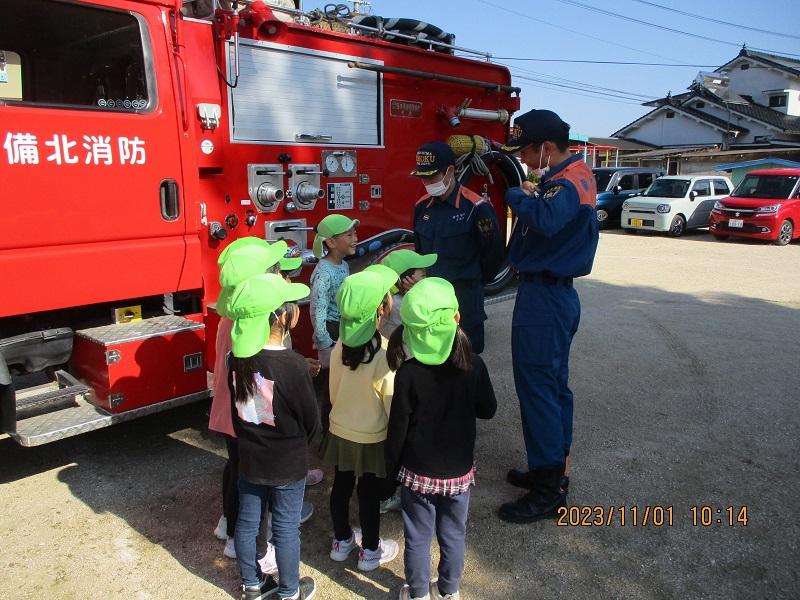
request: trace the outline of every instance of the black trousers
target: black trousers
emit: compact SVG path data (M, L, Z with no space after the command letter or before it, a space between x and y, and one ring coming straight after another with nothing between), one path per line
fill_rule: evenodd
M362 532L362 548L375 551L378 547L380 536L380 494L382 479L372 474L364 474L356 479L354 471L341 471L336 467L330 502L330 507L336 540L343 541L349 539L352 534L349 517L349 503L354 489L356 487L359 505L359 522Z

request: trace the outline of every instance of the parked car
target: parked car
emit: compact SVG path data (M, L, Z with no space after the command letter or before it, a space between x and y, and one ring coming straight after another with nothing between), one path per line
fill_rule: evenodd
M709 216L716 202L729 194L733 188L731 181L727 177L715 176L665 176L657 179L642 195L633 197L623 203L621 217L621 227L631 231L646 230L664 232L673 237L678 237L688 229L699 228L708 226Z
M657 178L665 174L663 169L631 167L592 168L595 178L598 192L597 197L596 210L599 228L618 227L622 203L630 197L642 192Z
M730 236L770 240L777 245L783 246L800 236L800 168L779 168L758 170L748 173L730 196L716 203L711 213L709 225L711 233L718 239L725 239Z

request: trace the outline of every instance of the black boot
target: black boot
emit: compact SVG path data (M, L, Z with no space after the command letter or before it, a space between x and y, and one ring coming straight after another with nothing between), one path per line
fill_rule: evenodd
M558 517L558 509L566 505L565 498L560 489L561 477L563 472L561 466L553 468L536 469L531 491L516 501L503 504L499 510L499 515L502 520L515 523L530 523L544 519Z
M533 489L534 485L535 473L531 471L523 471L519 469L510 469L507 474L507 482L517 487L530 490Z

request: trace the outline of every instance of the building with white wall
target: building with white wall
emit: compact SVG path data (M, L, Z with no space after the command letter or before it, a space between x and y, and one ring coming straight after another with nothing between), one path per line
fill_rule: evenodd
M614 133L613 137L632 141L658 148L670 149L707 147L728 150L800 146L800 59L753 51L743 48L737 56L711 73L701 73L684 94L673 95L643 104L654 109Z

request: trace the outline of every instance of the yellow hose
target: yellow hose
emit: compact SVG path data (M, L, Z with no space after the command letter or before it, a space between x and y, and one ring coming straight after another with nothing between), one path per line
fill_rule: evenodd
M447 143L452 149L457 158L458 157L473 152L473 151L479 155L489 151L490 147L488 140L478 135L452 135L447 139Z

